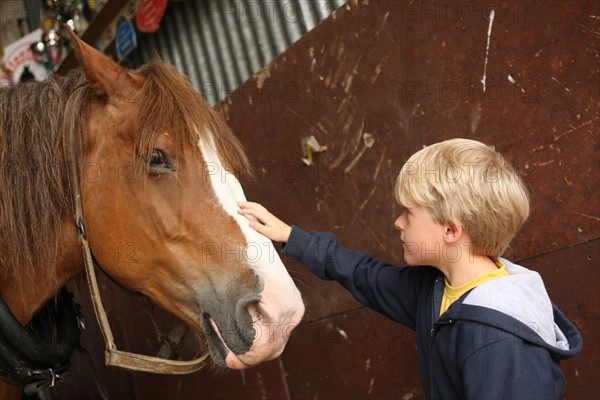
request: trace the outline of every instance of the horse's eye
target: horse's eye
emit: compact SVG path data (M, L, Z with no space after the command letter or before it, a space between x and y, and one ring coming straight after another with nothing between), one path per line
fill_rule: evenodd
M161 150L157 150L151 155L150 160L150 166L153 167L167 167L167 163L165 159L164 155Z
M150 170L153 173L157 173L170 172L174 171L174 167L168 154L161 150L155 149L148 159Z

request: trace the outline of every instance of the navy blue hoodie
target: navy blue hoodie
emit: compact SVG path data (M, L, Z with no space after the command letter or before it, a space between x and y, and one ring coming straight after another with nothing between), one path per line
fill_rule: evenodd
M417 347L421 380L428 399L559 399L565 388L565 380L558 363L580 352L582 347L582 338L574 326L550 300L540 276L535 272L502 259L509 275L484 283L468 292L453 304L443 315L439 316L444 287L444 277L439 270L429 266L397 267L364 253L338 247L333 234L316 232L308 233L294 226L290 237L283 249L284 254L300 261L302 265L323 279L337 281L353 294L359 302L416 331Z

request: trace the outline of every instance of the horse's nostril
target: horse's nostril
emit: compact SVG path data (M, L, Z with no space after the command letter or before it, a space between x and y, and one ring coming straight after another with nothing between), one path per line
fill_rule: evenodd
M255 334L253 324L255 319L259 313L260 308L259 304L260 296L256 295L248 295L239 300L236 306L236 321L240 329L243 336L245 337L254 339Z

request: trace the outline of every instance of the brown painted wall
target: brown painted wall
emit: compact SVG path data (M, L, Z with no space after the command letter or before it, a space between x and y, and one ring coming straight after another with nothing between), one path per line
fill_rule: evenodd
M246 147L257 172L255 180L245 183L248 198L262 202L286 221L310 230L333 230L343 245L366 250L401 265L401 246L392 222L399 210L392 196L394 179L404 161L421 146L456 136L474 138L493 145L518 167L532 187L532 216L506 256L540 272L554 301L563 309L584 335L584 353L562 365L568 381L564 399L599 399L600 385L596 372L600 361L600 268L599 134L600 130L600 7L597 1L451 1L368 0L349 2L218 106ZM316 279L290 260L286 261L307 301L307 315L281 358L245 372L203 372L183 377L138 374L99 367L114 398L125 399L413 399L423 399L417 368L413 333L362 307L335 284ZM109 310L117 336L127 347L157 349L152 328L139 307L110 282L105 282ZM78 355L73 363L77 374L60 388L61 399L98 399L87 366ZM102 345L85 293L81 296L89 323L84 340L100 365ZM302 165L300 139L313 134L329 150L315 156L315 166ZM489 11L496 10L487 53ZM362 150L367 132L376 139L372 147ZM486 92L481 81L486 71Z

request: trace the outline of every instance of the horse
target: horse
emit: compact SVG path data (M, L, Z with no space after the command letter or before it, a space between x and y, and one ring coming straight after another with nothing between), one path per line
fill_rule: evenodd
M304 313L303 299L270 240L250 228L248 219L238 214L238 203L246 200L239 177L252 172L242 146L220 115L211 108L181 73L157 57L135 70L128 70L71 34L72 48L81 68L62 77L51 76L42 82L20 84L2 89L0 132L0 295L18 322L24 326L61 292L61 288L84 270L85 255L80 246L82 232L90 244L94 261L106 274L128 290L143 294L205 337L213 364L234 369L248 368L281 355L292 329L300 323ZM22 387L2 383L0 390L1 399L20 398ZM73 217L79 196L86 227L76 225ZM77 170L78 182L68 170ZM126 248L125 256L114 256Z

